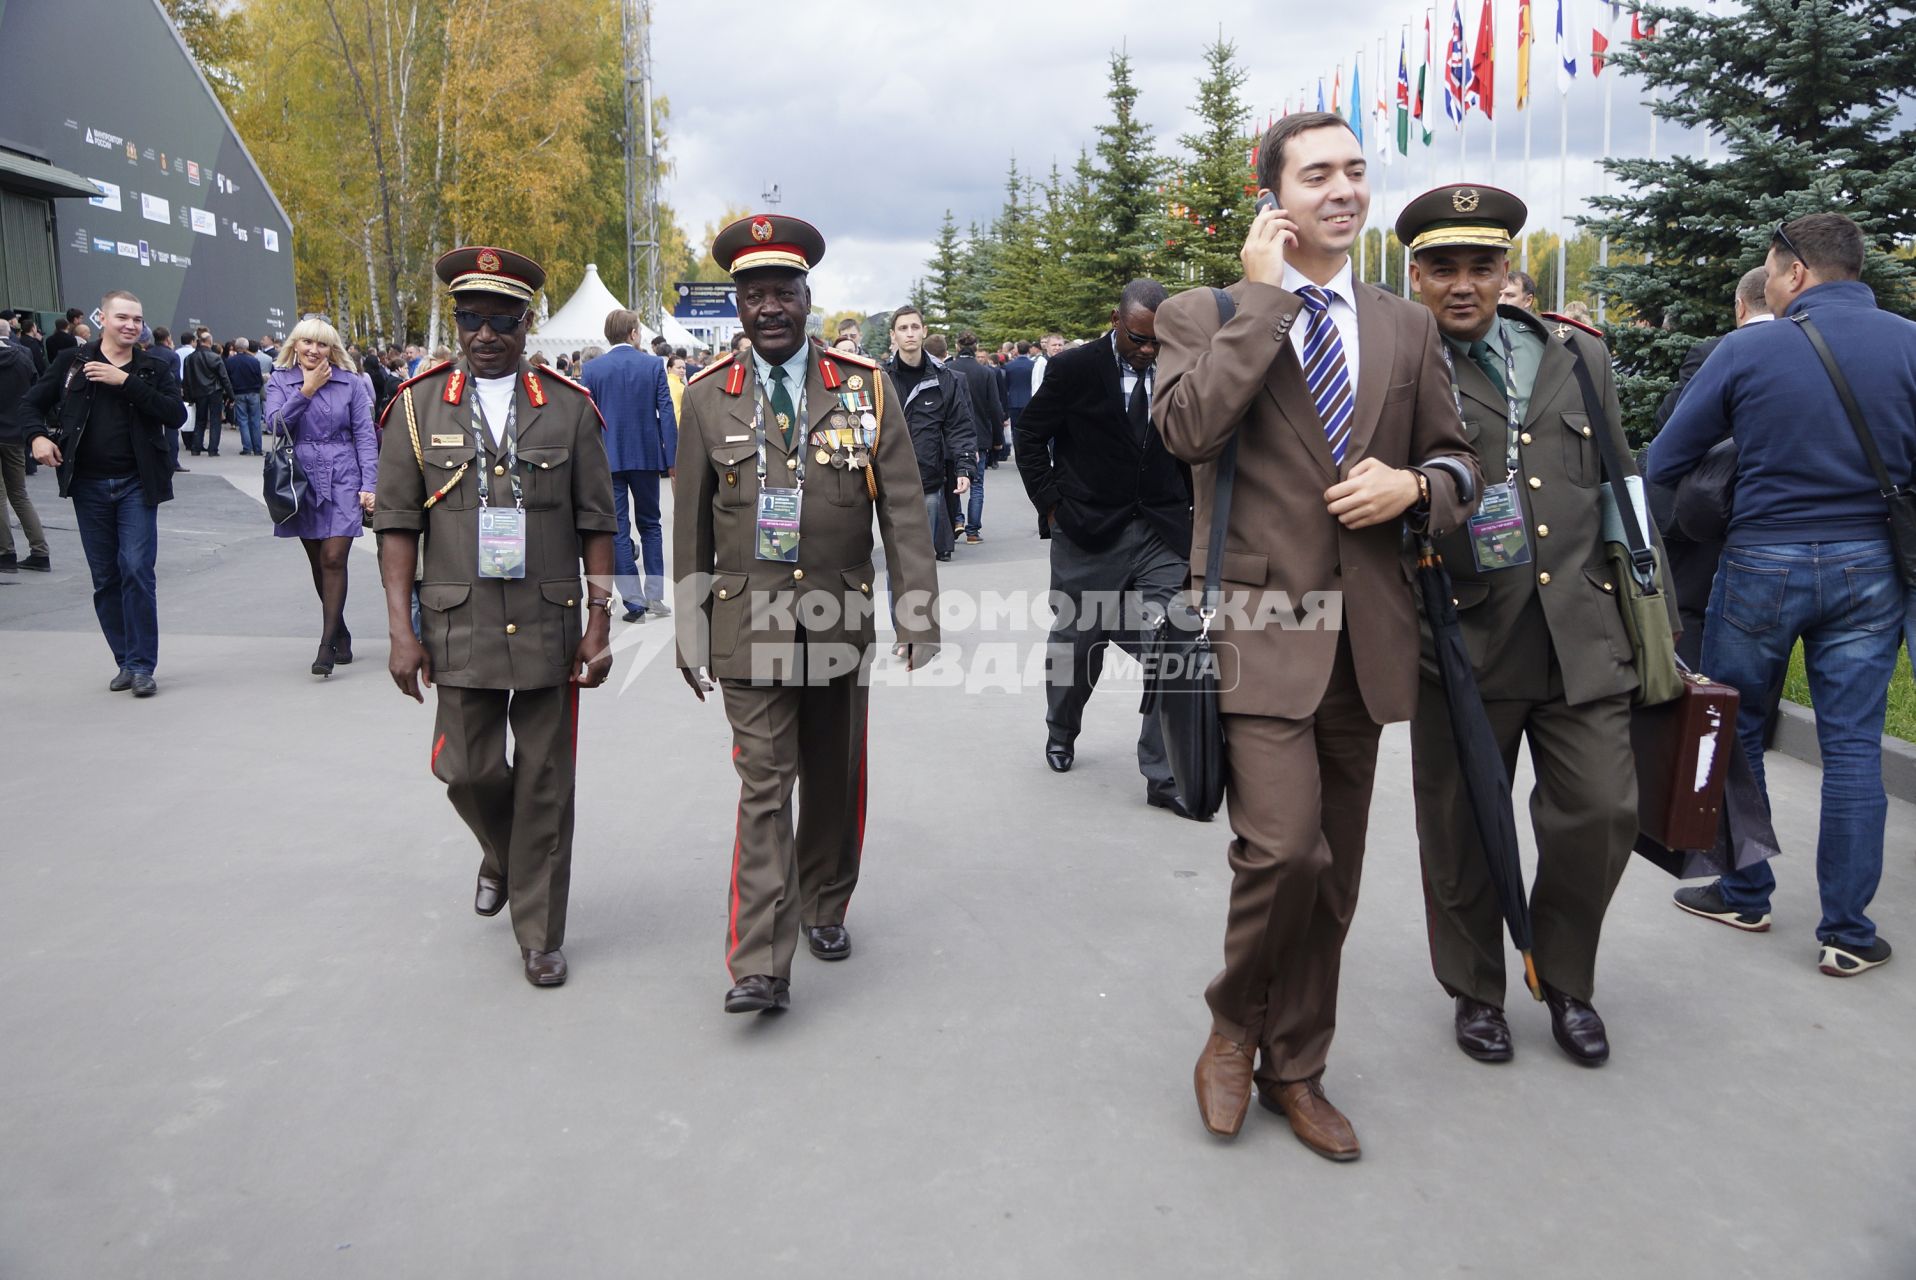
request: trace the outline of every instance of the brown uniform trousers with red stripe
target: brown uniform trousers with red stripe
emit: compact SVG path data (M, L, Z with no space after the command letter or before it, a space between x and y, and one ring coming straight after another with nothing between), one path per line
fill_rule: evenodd
M758 486L753 414L760 386L750 362L720 361L686 386L679 420L673 547L679 667L706 667L720 683L740 786L727 915L727 964L734 981L753 975L788 977L802 927L842 923L858 879L865 813L868 682L874 642L874 520L885 547L899 638L920 647L936 645L936 575L915 455L896 396L875 364L814 346L808 359L802 428L789 449L765 409L767 486L794 484L801 450L805 472L797 563L756 559ZM819 463L812 433L840 427L841 392L870 396L880 422L871 475Z
M480 875L504 882L519 946L536 952L557 949L564 940L573 829L577 694L571 665L583 630L580 534L615 531L610 475L598 415L584 389L521 364L516 396L517 472L528 523L525 576L519 580L478 577L478 471L485 469L492 506L513 504L506 454L488 437L476 444L470 383L461 364L446 364L409 382L385 413L373 528L383 533L424 533L419 626L438 697L431 768L481 847ZM506 752L508 725L515 748L509 761Z

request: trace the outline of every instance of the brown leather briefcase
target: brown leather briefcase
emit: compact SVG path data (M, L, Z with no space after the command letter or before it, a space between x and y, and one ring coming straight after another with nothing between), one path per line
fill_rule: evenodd
M1731 742L1735 734L1740 697L1736 689L1684 670L1682 693L1676 699L1660 704L1633 708L1631 732L1638 777L1640 830L1670 850L1707 850L1717 842Z

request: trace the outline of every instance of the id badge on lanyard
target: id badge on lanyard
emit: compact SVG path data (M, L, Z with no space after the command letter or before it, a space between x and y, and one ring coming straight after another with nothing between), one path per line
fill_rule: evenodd
M484 411L475 388L473 395L473 424L478 472L477 572L479 577L490 579L523 579L526 575L528 525L516 457L516 392L508 413L503 440L514 503L512 507L489 506L490 488L485 460L484 436L489 429L484 418Z
M1530 564L1533 558L1519 489L1516 483L1519 467L1518 441L1521 428L1515 397L1516 378L1514 358L1507 335L1500 335L1505 362L1505 394L1507 409L1506 481L1484 488L1477 514L1468 519L1467 532L1477 572L1483 573ZM1448 343L1439 345L1450 375L1452 392L1460 418L1462 411L1453 358Z

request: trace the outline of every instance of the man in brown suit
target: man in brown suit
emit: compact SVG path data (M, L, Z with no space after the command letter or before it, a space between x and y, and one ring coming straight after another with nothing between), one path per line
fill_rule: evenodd
M1334 1029L1341 948L1355 908L1381 724L1410 718L1416 700L1417 613L1401 522L1445 532L1472 509L1480 477L1450 393L1429 312L1352 278L1348 249L1363 227L1369 199L1363 150L1341 117L1309 112L1288 117L1269 130L1259 150L1260 209L1241 252L1246 276L1227 290L1236 311L1226 323L1210 290L1192 290L1163 304L1156 317L1161 351L1153 416L1168 449L1194 467L1194 580L1218 573L1224 590L1221 680L1233 877L1223 968L1206 991L1214 1026L1194 1075L1201 1117L1212 1133L1232 1137L1241 1126L1255 1079L1259 1096L1314 1152L1343 1161L1360 1154L1352 1126L1326 1098L1320 1081ZM1219 473L1234 460L1235 482L1223 548L1207 545Z
M509 901L527 980L538 986L560 986L568 974L563 952L573 828L578 688L599 686L610 672L609 618L615 518L600 416L583 388L522 360L531 302L545 277L537 263L503 249L468 247L441 256L435 271L451 291L462 357L424 371L401 389L386 411L375 510L391 640L390 673L401 691L422 702L421 686L439 685L431 766L483 853L474 902L476 913L492 917ZM410 612L422 532L426 540L417 637Z
M1630 468L1608 350L1594 333L1576 322L1497 302L1508 271L1508 249L1527 215L1518 197L1490 186L1440 186L1405 205L1395 231L1412 253L1411 283L1442 331L1462 415L1487 483L1478 517L1438 541L1484 706L1513 780L1520 744L1527 737L1537 780L1530 808L1539 859L1531 901L1535 962L1557 1042L1576 1062L1595 1067L1610 1055L1604 1022L1591 1004L1601 921L1637 838L1637 786L1630 734L1631 695L1638 685L1602 527L1602 464L1595 432L1604 432ZM1505 1013L1505 927L1458 764L1448 707L1432 657L1426 660L1412 732L1416 807L1433 969L1454 1002L1454 1033L1462 1052L1482 1062L1508 1061L1514 1052ZM1593 422L1574 372L1580 358L1602 400L1602 419Z
M783 215L756 215L733 223L715 237L712 255L733 274L747 349L713 362L685 387L679 424L673 546L679 668L701 702L709 687L700 668L718 680L733 735L732 760L741 781L727 923L728 1012L768 1011L789 1006L791 965L801 930L815 958L835 962L851 954L845 914L858 878L864 831L868 678L874 633L873 520L883 538L900 649L909 665L922 665L934 651L936 577L917 464L899 396L874 362L807 341L808 272L824 253L824 240L810 224ZM795 837L791 810L795 789L800 806Z

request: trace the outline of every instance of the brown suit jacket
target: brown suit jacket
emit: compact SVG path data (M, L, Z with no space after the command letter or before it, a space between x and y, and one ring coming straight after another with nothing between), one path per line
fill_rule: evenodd
M677 659L680 668L706 666L715 679L790 681L782 672L817 682L817 652L798 665L796 623L804 623L806 646L863 656L874 642L873 516L885 547L899 640L919 645L937 642L935 565L912 440L901 406L875 363L812 344L808 366L804 430L797 436L806 464L797 564L756 559L757 497L753 412L758 386L748 354L739 391L733 394L730 359L710 366L684 388L674 486L674 559ZM833 361L845 391L858 378L867 394L883 393L883 412L873 461L878 499L872 499L864 471L819 464L810 439L840 406L839 393L825 386L820 359ZM789 487L795 471L767 412L767 483Z
M1520 493L1533 553L1530 565L1479 573L1464 530L1437 540L1451 578L1462 630L1483 698L1540 701L1549 695L1549 652L1556 652L1565 700L1573 705L1634 691L1638 683L1617 594L1620 585L1601 536L1602 466L1594 431L1607 431L1630 473L1636 473L1623 429L1610 356L1601 340L1571 325L1540 319L1522 309L1504 306L1499 314L1545 335L1545 351L1534 380L1519 441ZM1454 362L1466 432L1491 483L1500 483L1506 467L1507 407L1504 395L1474 363L1459 357ZM1580 351L1603 402L1604 421L1592 424L1574 372L1571 347ZM1668 563L1653 526L1660 561ZM1540 601L1541 627L1531 601Z
M507 459L487 435L483 452L475 448L470 381L462 363L448 363L419 375L390 403L385 417L373 526L378 531L424 532L423 572L419 585L422 642L431 658L433 681L444 686L532 690L568 683L582 629L581 533L616 532L610 476L600 417L584 388L522 362L515 392L518 469L527 517L527 564L521 580L478 577L478 468L487 467L492 506L512 505L511 480L503 471ZM405 412L409 400L417 427L418 454ZM425 501L444 490L429 509Z
M1377 723L1407 720L1416 707L1418 630L1412 562L1397 520L1353 532L1329 514L1322 494L1340 478L1289 338L1303 301L1288 290L1241 280L1226 290L1238 304L1234 318L1220 329L1215 301L1209 289L1193 289L1164 303L1155 318L1161 344L1153 416L1168 449L1193 466L1194 515L1193 581L1199 586L1217 560L1225 596L1221 708L1225 713L1304 718L1314 713L1328 687L1341 627L1347 634L1366 710ZM1355 411L1343 471L1371 456L1398 468L1449 455L1477 468L1452 399L1434 319L1426 308L1361 283L1356 290L1360 352ZM1235 490L1221 559L1208 546L1217 457L1234 434L1239 438ZM1441 533L1457 526L1469 513L1452 475L1429 467L1430 526Z

